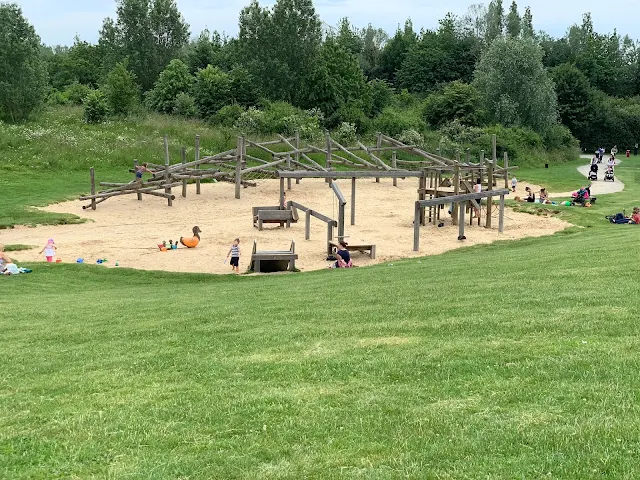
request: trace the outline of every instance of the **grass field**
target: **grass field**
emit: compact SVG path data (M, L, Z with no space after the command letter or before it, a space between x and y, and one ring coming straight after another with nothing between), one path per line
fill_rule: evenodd
M441 255L368 268L263 277L212 276L106 269L93 265L30 265L34 274L0 278L2 313L0 320L0 478L15 479L252 479L351 478L513 479L517 478L614 479L640 477L637 455L640 448L638 278L640 227L608 224L602 216L638 204L640 163L633 158L615 170L627 187L624 192L599 199L593 208L567 208L559 215L577 225L554 236L468 248ZM66 195L64 188L47 194L41 176L35 175L31 188L46 195ZM553 184L556 170L550 169L540 183Z

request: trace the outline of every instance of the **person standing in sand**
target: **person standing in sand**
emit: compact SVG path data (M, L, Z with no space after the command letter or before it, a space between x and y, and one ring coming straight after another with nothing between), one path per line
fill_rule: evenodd
M229 251L227 255L227 260L231 256L230 264L232 267L232 271L238 274L239 272L239 267L240 253L241 255L239 244L241 239L236 238L231 246Z
M54 260L57 248L53 239L50 238L45 246L39 253L41 254L44 253L45 255L46 261L51 264Z

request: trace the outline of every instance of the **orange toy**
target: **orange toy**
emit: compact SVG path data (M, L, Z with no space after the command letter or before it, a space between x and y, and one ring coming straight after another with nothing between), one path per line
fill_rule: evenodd
M200 241L200 237L199 233L201 233L201 231L198 226L194 226L192 230L193 230L193 237L186 237L188 238L182 237L180 239L180 243L188 248L194 248L198 245Z

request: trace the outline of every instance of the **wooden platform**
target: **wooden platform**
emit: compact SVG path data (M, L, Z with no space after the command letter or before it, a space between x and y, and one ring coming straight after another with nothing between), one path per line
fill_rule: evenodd
M295 271L295 261L299 258L295 251L295 241L292 242L289 250L277 251L257 251L257 242L254 240L252 255L249 269L257 273L269 273L283 271Z
M266 206L262 207L252 207L253 225L261 231L263 230L263 223L279 223L282 228L285 224L288 229L292 223L297 223L298 219L298 213L295 207L282 210L279 206Z
M353 244L349 244L346 248L349 252L356 251L366 255L370 256L370 258L375 259L376 251L376 244L359 244L357 245ZM329 241L329 247L332 248L337 248L341 247L339 243L335 241Z

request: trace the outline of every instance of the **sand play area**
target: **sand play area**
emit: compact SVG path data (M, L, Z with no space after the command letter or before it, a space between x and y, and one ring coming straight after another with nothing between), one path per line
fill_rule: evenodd
M171 208L165 199L146 196L139 202L134 195L115 197L99 205L95 211L81 209L88 202L73 201L47 206L46 211L72 213L87 219L87 223L74 225L23 227L1 231L0 243L33 245L37 248L12 254L20 262L43 261L39 251L49 238L53 238L58 246L57 256L65 263L74 263L78 257L94 265L98 259L108 258L107 268L116 266L148 270L161 270L181 272L230 273L231 269L224 261L230 245L236 236L241 239L241 273L248 268L254 238L260 250L286 250L294 239L299 259L295 264L302 272L326 268L330 262L326 260L326 223L311 217L311 240L304 241L305 215L300 211L300 221L289 228L280 228L277 224L267 225L261 233L252 223L252 206L278 205L279 180L262 180L257 187L242 188L240 201L234 198L234 185L229 183L202 184L202 195L195 195L195 185L189 185L187 198L181 198L179 188ZM357 181L356 226L350 226L350 203L346 207L345 234L349 243L376 243L377 253L375 260L357 252L352 254L354 265L363 266L406 258L437 254L456 248L495 241L549 235L568 227L567 223L556 218L519 213L506 209L504 234L498 234L497 207L493 215L492 230L477 226L477 220L465 229L466 241L457 241L458 230L445 210L443 216L444 227L427 226L421 228L420 252L413 252L413 214L418 185L417 179L398 180L398 187L393 187L391 179L383 179L377 184L374 179L362 179ZM287 200L293 200L331 218L338 218L338 207L335 195L324 180L304 179L287 192ZM180 248L174 251L160 252L157 243L191 236L193 225L198 225L202 231L200 244L194 249ZM351 196L351 180L337 180L338 185L349 203Z

